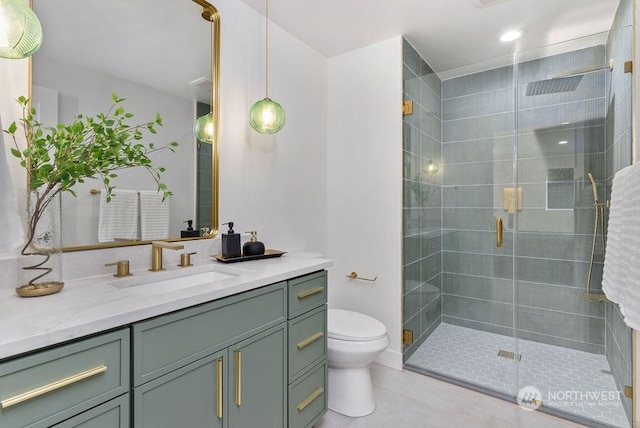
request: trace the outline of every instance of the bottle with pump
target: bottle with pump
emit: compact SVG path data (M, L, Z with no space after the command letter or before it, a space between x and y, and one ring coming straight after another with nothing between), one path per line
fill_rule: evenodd
M222 234L222 258L235 258L241 256L241 238L239 233L235 233L233 229L234 222L230 222L222 224L229 226L228 232Z
M244 256L248 256L263 255L265 252L265 247L263 243L257 240L257 231L250 231L245 233L251 233L251 240L245 243L242 250Z
M194 229L192 225L193 224L193 220L189 220L182 222L188 224L188 226L186 230L182 230L181 233L181 238L195 237L199 237L200 235L199 231L195 230Z

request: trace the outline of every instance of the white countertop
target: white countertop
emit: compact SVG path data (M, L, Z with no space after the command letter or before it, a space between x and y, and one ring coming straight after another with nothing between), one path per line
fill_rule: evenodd
M19 298L13 290L0 290L0 360L9 357L125 325L173 311L222 298L330 267L333 262L329 260L284 254L282 257L229 264L206 260L191 268L175 268L162 272L133 271L134 276L128 278L157 278L159 282L179 274L197 273L213 269L234 276L219 281L172 290L165 286L155 289L152 283L119 288L113 285L130 279L118 279L111 276L99 276L66 282L63 290L57 294L34 298Z

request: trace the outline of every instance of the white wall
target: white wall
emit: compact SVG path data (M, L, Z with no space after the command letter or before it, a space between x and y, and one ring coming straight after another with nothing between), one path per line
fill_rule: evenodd
M265 96L264 77L264 17L237 0L224 0L215 2L222 16L221 115L221 162L220 218L222 222L235 221L237 231L258 230L258 237L268 247L286 251L311 250L326 253L326 125L327 59L272 23L269 27L269 96L282 105L286 112L287 122L283 130L273 135L258 134L248 125L248 113L252 104Z
M0 117L3 129L7 129L11 122L16 121L20 118L22 113L19 104L15 101L19 96L28 94L27 90L28 86L28 59L16 60L0 59ZM26 189L26 172L19 164L16 158L10 153L13 143L7 135L3 133L4 147L6 154L8 166L10 170L14 187L19 188ZM22 148L24 145L24 139L21 134L17 137Z
M363 312L380 320L386 325L391 342L387 350L378 360L381 364L400 369L402 365L401 328L402 314L401 296L402 162L402 38L398 36L388 40L329 59L328 144L327 155L328 181L328 257L335 261L329 276L329 307ZM379 277L375 283L345 278L353 271L364 277Z
M281 133L271 136L256 134L248 124L249 107L264 96L264 17L238 0L218 0L215 4L221 15L221 99L220 216L222 221L236 221L237 231L257 230L259 239L268 247L287 251L310 250L326 253L327 224L326 219L326 163L327 59L274 24L270 24L270 96L282 104L287 114L287 124ZM0 112L5 129L11 121L19 120L19 109L13 100L19 96L28 94L28 60L0 60ZM10 166L15 188L26 188L24 171L15 162ZM0 272L15 276L16 267L8 268L0 262ZM10 162L9 146L4 144ZM146 253L148 248L140 248Z

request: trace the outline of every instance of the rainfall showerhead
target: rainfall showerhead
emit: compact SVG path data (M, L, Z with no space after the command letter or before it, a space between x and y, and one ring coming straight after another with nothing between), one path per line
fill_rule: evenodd
M584 75L580 74L574 76L558 78L552 78L545 80L530 82L527 85L526 96L541 95L575 91L582 79Z
M548 79L539 81L529 82L527 86L526 96L540 95L574 91L581 81L585 73L588 73L605 69L611 70L612 66L611 63L607 65L598 65L585 67L580 69L572 70L548 76Z

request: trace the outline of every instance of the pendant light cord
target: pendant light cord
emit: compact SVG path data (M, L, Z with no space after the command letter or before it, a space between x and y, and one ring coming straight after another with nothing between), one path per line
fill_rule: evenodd
M265 98L268 98L268 86L269 68L269 64L268 60L269 56L269 42L268 44L269 36L269 23L268 19L269 11L268 0L265 0Z

